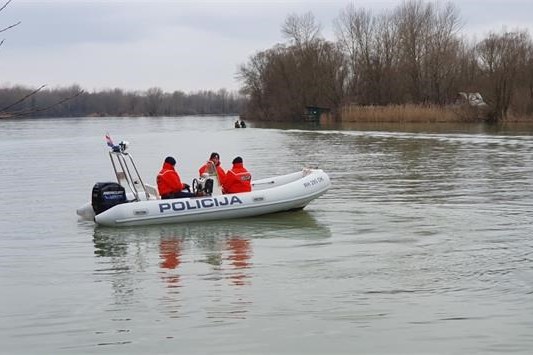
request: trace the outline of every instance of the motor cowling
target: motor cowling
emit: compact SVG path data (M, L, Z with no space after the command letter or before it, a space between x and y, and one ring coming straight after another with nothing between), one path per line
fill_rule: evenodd
M97 215L119 204L127 202L126 193L124 187L119 184L115 182L98 182L93 186L92 193L92 206L96 216Z

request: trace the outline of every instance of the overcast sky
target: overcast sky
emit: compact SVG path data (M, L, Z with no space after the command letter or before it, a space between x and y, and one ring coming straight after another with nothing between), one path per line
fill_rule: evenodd
M278 43L284 42L280 30L283 20L291 13L302 14L311 11L322 26L322 34L327 39L333 40L333 21L351 0L268 0L90 0L14 0L0 14L0 29L21 20L21 25L0 34L5 41L0 48L0 87L18 84L35 87L45 84L52 88L77 84L88 91L116 88L134 91L157 86L168 92L179 90L187 92L200 90L239 89L239 83L235 78L236 69L256 52L267 49ZM462 34L481 37L490 30L500 31L504 25L509 30L518 28L533 31L533 0L458 0L453 2L459 9L463 25ZM353 1L355 6L370 9L377 13L385 9L393 9L404 0Z

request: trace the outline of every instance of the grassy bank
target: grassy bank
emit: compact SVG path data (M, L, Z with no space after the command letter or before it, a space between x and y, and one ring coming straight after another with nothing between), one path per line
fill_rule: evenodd
M375 106L363 106L351 105L342 108L340 117L343 122L383 122L406 123L425 122L423 123L444 122L464 122L472 119L467 118L464 111L456 107L444 106L401 105Z
M341 122L409 123L451 123L482 122L488 119L488 114L487 107L477 107L454 105L443 106L433 105L420 105L409 104L405 105L369 106L348 105L343 108L340 113ZM517 115L510 111L506 118L499 121L502 123L533 123L533 115Z

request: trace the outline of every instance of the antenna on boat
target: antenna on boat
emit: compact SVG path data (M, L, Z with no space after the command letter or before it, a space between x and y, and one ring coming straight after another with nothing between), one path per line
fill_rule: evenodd
M114 144L108 132L105 137L106 137L107 144L111 149L109 152L110 159L118 182L121 186L129 188L135 197L135 200L149 199L150 195L140 175L132 156L126 151L130 144L126 141L122 141L117 145Z

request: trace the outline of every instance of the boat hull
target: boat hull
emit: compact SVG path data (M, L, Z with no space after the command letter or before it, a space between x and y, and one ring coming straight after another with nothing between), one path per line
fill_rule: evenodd
M253 191L245 193L231 194L215 196L162 200L151 200L131 202L117 205L95 216L94 219L97 224L108 226L128 226L191 222L249 217L303 208L313 200L325 193L331 185L328 175L320 169L306 170L300 172L263 180L255 181ZM87 207L78 208L78 215L88 215Z

